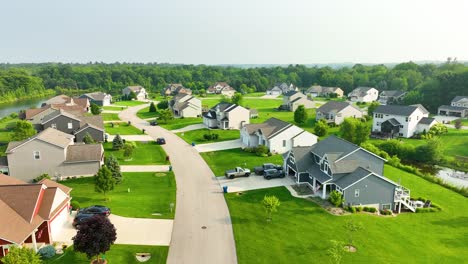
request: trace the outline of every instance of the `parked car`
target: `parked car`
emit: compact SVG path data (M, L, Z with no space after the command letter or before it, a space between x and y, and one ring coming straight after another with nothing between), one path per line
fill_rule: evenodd
M236 177L246 177L250 176L251 171L249 169L238 167L234 168L236 169L230 170L225 171L225 174L226 178L232 179Z
M269 170L265 170L264 173L263 177L268 180L272 179L273 178L284 178L285 176L285 174L283 170L281 169L267 169Z
M93 206L92 206L80 209L77 214L97 214L101 215L108 216L112 213L111 212L110 208L100 205L95 205Z
M156 141L157 144L161 145L166 144L166 142L164 138L157 138Z
M78 228L80 224L84 222L87 219L95 215L96 214L86 213L80 213L78 212L73 221L72 226L76 228Z
M277 165L270 163L266 163L261 166L255 167L253 170L256 175L263 175L264 171L267 170L272 169L281 170L282 168L282 166L281 165Z
M151 121L150 124L152 126L156 126L159 124L155 121Z

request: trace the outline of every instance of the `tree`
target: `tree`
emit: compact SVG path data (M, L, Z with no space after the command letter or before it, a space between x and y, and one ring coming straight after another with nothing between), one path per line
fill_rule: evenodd
M112 155L111 155L105 158L105 164L107 168L111 171L112 175L112 176L115 180L117 184L121 182L123 178L121 171L120 166L117 159Z
M112 146L113 150L118 150L122 149L123 145L123 141L120 135L118 133L114 138L112 142Z
M95 191L104 194L104 197L107 201L106 193L113 190L115 185L115 179L113 178L111 170L104 165L103 165L94 177L95 183Z
M159 112L159 119L163 121L164 123L168 123L166 122L173 119L173 115L171 111L168 109L164 109Z
M232 97L231 99L231 103L239 105L242 103L243 99L243 95L240 93L236 92Z
M107 217L99 215L95 215L89 218L88 218L81 223L78 228L77 234L72 238L73 242L73 247L75 251L85 253L89 259L96 258L96 260L92 263L101 263L100 261L99 254L103 254L107 252L114 243L116 239L116 230L114 226Z
M36 253L33 249L24 247L22 248L15 246L9 248L9 251L7 255L0 259L3 264L17 264L21 263L30 264L41 264L42 262L40 255Z
M157 109L161 110L163 109L167 109L169 106L169 104L167 100L162 100L164 101L160 101L157 105Z
M91 103L91 113L94 115L98 115L100 114L102 109L97 104L93 103Z
M92 136L88 133L87 132L83 138L83 142L86 144L92 144L96 143Z
M368 111L368 116L373 117L373 114L376 108L380 105L379 103L374 101L375 102L373 102L368 106L367 113Z
M353 243L353 239L354 233L362 229L363 228L361 224L360 223L356 223L352 220L347 220L349 221L346 221L344 226L347 232L348 240L348 246L354 246Z
M344 247L344 243L340 241L332 240L330 240L331 245L327 251L327 253L331 258L332 263L338 264L342 262L341 261L345 252Z
M351 117L349 118L345 118L344 122L341 124L340 129L340 133L342 138L355 144L359 145L363 143L368 140L370 133L371 129L368 123L362 121Z
M342 194L335 190L330 193L329 199L332 204L337 207L341 206L344 202L344 198Z
M136 93L133 91L131 91L128 96L128 100L133 100L137 98Z
M131 160L132 158L133 153L136 146L134 142L126 142L123 147L123 151L124 151L123 155L126 160Z
M428 139L426 144L416 147L415 152L414 159L417 161L425 163L434 164L435 164L442 159L443 155L442 143L439 138L430 138L432 139Z
M151 102L149 108L149 112L152 113L156 112L157 110L155 105L154 102Z
M262 199L262 204L267 214L267 220L270 221L271 221L272 217L272 213L277 211L277 207L281 206L280 205L280 202L278 198L275 196L274 195L270 196L265 195L263 201Z
M328 132L328 125L324 119L320 119L315 125L314 130L315 135L321 137L325 136Z
M462 124L462 120L460 119L456 119L455 122L454 127L455 125L455 128L459 130L460 128L461 130Z
M31 137L35 135L36 134L36 130L35 130L30 122L24 120L20 120L16 122L15 126L11 135L11 140L16 141L20 141Z
M297 109L295 110L294 115L294 120L297 124L301 125L305 124L308 118L308 115L305 109L304 105L299 105Z

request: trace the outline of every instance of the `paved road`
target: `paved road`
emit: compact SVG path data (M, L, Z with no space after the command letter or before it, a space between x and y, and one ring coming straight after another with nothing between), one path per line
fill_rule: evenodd
M202 144L196 145L194 148L199 152L207 152L223 150L230 149L240 148L244 146L241 141L242 140L238 139L237 140L221 141L221 142Z
M214 174L196 150L171 132L159 127L149 126L147 122L136 117L136 112L147 105L140 105L123 111L118 115L122 120L131 121L133 125L140 129L145 128L147 134L155 138L164 137L167 143L163 148L170 157L177 183L177 203L173 230L167 263L188 264L221 264L228 264L237 263L236 251L230 215L223 195Z
M169 169L169 165L121 165L120 168L121 168L121 172L167 172Z

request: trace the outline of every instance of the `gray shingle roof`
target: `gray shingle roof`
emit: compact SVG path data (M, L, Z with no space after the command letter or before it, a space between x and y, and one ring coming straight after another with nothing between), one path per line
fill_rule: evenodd
M393 126L398 126L401 124L394 118L390 118L392 119L389 119L382 123L388 122Z
M345 140L339 138L334 135L332 135L320 141L316 144L311 147L311 151L316 154L322 157L324 154L329 153L341 153L341 155L350 153L351 152L359 148L358 146L351 143Z
M266 138L268 138L278 132L288 127L292 126L292 124L283 121L275 118L271 118L260 124L249 124L245 125L245 127L249 134L252 134L258 131L263 134Z
M395 105L379 105L374 111L374 113L379 113L393 115L404 116L408 116L412 114L417 108L418 110L418 106L413 106Z
M468 102L468 96L457 96L450 102L454 103L458 103L459 101Z
M299 92L295 91L288 91L288 92L283 95L286 96L291 96Z
M78 145L72 145L68 146L67 151L67 153L65 163L83 162L90 161L100 161L102 157L103 153L103 149L101 144L80 144Z
M334 180L334 183L343 189L353 184L357 181L360 180L368 175L372 173L372 172L368 170L361 167L359 167L353 172L348 174L338 178L339 179Z
M405 94L406 93L405 91L397 90L385 90L387 91L382 91L380 94L380 96L395 97L397 98Z
M430 124L433 122L434 122L435 118L423 117L419 122L419 124L429 125Z
M468 108L463 107L459 107L446 105L443 105L439 107L439 110L444 110L459 111L463 111L467 109Z
M351 105L352 106L350 103L338 101L328 101L328 102L318 108L317 109L318 112L326 113L335 112L339 112L347 107Z
M87 93L83 95L87 97L88 97L96 101L100 101L104 100L104 99L107 95L107 94L100 92L95 92L91 93Z

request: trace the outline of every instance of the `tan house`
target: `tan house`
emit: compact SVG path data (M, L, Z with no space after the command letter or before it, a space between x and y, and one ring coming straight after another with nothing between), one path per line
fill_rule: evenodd
M122 92L123 96L127 96L127 97L133 92L134 92L136 96L136 100L141 101L146 101L144 100L148 99L148 94L143 86L128 86L124 88L123 87Z
M28 139L21 141L13 141L8 144L6 151L8 165L9 175L18 179L29 182L40 175L46 173L53 177L85 176L94 175L99 169L103 163L104 151L101 144L74 144L74 136L52 128L48 128L43 131Z
M318 85L314 85L307 89L306 94L313 98L314 97L319 97L317 96L324 97L328 97L332 95L332 94L336 94L336 97L340 98L341 97L344 95L344 91L341 88L337 87L326 87Z
M181 94L175 95L171 101L170 100L169 106L173 113L175 117L200 117L202 113L202 109L201 100L198 99L190 95L184 94L183 93Z
M216 82L216 83L208 88L206 92L208 94L219 94L223 95L227 97L232 97L235 93L236 92L235 89L225 82Z
M28 243L36 252L38 249L38 244L52 244L63 230L67 222L69 214L70 198L70 188L55 182L46 179L36 184L30 184L6 175L0 174L0 210L1 214L0 221L0 258L7 254L11 246L21 246Z
M182 84L178 83L173 83L168 85L161 91L161 95L166 96L181 94L186 94L190 95L192 94L192 90L188 88L185 88Z
M236 104L223 102L218 104L213 107L207 112L203 114L203 122L205 126L209 128L232 129L241 129L244 125L249 124L250 120L250 110Z
M90 111L90 102L88 98L84 98L72 97L65 95L62 94L51 98L42 104L42 108L46 107L50 107L56 109L62 109L75 114L81 113L82 114Z
M341 124L345 118L350 117L359 118L363 117L363 112L357 107L347 102L332 101L328 101L328 102L316 109L316 121L323 119L328 123L333 123L337 125Z
M299 106L299 105L303 105L307 109L314 108L315 106L315 102L307 98L307 96L300 92L296 91L291 91L284 94L283 95L283 103L281 107L283 109L289 110L294 112Z

